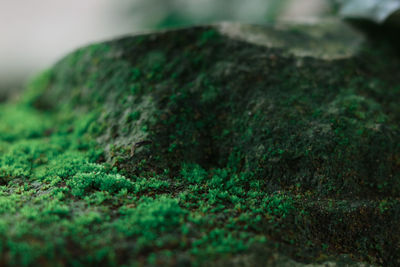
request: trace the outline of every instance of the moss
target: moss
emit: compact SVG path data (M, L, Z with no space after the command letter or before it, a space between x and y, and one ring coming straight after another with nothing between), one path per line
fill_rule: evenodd
M352 260L395 266L399 260L399 233L393 226L399 223L399 202L397 198L400 191L399 162L399 108L398 59L387 45L370 43L358 56L334 61L290 55L284 50L258 46L223 36L214 27L199 27L183 30L121 39L80 49L69 55L31 84L20 102L0 105L0 265L96 266L101 265L204 265L212 263L224 266L236 262L252 265L268 262L280 263L342 261L340 254L351 254Z

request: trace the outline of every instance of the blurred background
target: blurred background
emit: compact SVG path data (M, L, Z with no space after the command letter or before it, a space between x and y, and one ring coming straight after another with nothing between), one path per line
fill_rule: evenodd
M312 20L319 17L329 15L332 11L328 0L155 0L65 0L61 1L49 0L0 0L0 96L20 90L24 85L29 77L49 66L64 55L73 50L83 45L124 35L156 29L222 21L238 21L261 24L279 20Z

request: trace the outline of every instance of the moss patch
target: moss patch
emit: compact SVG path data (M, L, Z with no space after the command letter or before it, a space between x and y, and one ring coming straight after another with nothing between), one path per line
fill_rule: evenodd
M1 265L110 265L142 266L162 264L166 265L245 264L250 266L268 262L324 262L333 258L336 262L366 261L375 264L396 265L400 255L398 224L399 220L400 164L399 106L400 94L398 59L386 44L367 45L359 56L343 60L329 61L291 56L283 50L257 46L222 36L211 26L128 38L82 48L66 57L31 84L20 102L0 105L0 261ZM342 259L340 254L349 254L348 258ZM278 251L283 258L275 258Z

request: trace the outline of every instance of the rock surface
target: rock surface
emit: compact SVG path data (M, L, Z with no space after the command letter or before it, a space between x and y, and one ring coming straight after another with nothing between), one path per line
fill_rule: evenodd
M188 265L285 266L321 264L366 266L370 264L393 266L400 265L400 219L400 134L399 129L400 71L398 54L383 38L367 41L363 35L340 23L331 22L326 24L265 27L233 24L220 24L128 37L83 48L67 56L33 82L19 102L1 106L0 147L0 202L4 204L0 214L0 262L4 265L18 264L77 265L116 264L139 265Z

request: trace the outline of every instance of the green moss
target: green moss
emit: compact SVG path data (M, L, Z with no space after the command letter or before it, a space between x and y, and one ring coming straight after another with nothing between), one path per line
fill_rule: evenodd
M239 262L243 259L258 265L274 258L274 253L281 253L301 262L315 262L342 254L351 254L355 260L395 266L399 253L399 232L392 226L398 224L400 203L397 198L400 191L399 162L399 107L398 61L389 48L378 47L381 54L377 57L372 48L357 57L334 61L294 57L281 50L256 46L221 36L214 28L199 28L122 39L81 49L69 55L32 83L20 102L0 105L0 265L30 266L39 264L55 266L182 265L230 264L233 258ZM383 68L379 63L384 55L388 59Z
M53 75L53 73L51 69L44 71L39 75L32 79L28 84L26 91L23 95L21 102L29 106L33 105L34 104L38 106L43 102L40 98L45 90L50 86Z

